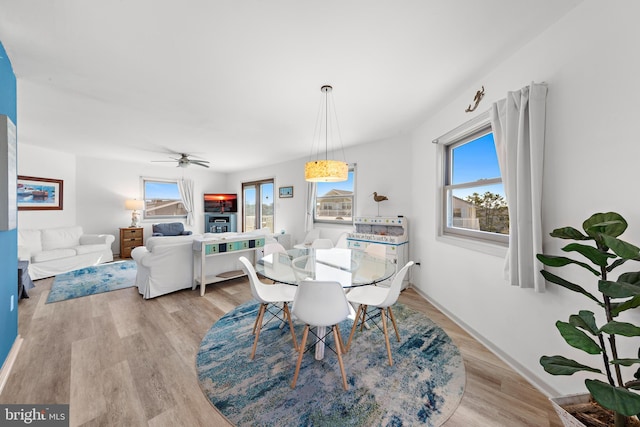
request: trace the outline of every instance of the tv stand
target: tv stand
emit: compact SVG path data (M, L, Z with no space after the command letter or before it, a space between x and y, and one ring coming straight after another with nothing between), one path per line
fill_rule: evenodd
M237 221L235 213L204 213L204 233L212 233L237 232Z

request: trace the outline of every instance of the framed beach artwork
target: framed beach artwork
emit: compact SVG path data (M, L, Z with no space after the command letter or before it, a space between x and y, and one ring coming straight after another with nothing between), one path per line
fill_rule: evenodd
M63 210L63 180L22 176L19 175L17 181L17 200L18 210Z
M279 187L279 198L292 198L293 196L293 186L288 186L284 187Z

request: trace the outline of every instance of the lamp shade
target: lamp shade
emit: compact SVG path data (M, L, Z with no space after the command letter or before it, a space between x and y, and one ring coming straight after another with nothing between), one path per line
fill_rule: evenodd
M145 201L141 200L130 199L125 201L125 209L128 210L142 210L144 207L144 202Z
M305 180L311 182L335 182L346 181L348 178L348 164L344 162L333 160L318 160L305 163Z

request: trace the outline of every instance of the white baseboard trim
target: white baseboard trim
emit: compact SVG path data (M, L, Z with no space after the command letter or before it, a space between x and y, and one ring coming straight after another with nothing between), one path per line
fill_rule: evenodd
M0 369L0 396L9 377L12 368L16 360L22 344L23 340L19 334L15 340L9 353L5 361Z
M484 337L467 324L437 302L432 299L416 287L412 287L413 290L434 306L471 336L486 347L490 351L524 378L537 389L548 397L556 397L562 394L559 391L550 386L528 369L498 348L491 342Z

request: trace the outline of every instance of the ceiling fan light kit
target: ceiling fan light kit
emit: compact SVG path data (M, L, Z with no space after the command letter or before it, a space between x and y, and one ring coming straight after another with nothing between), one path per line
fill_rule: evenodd
M310 160L305 165L305 180L309 182L339 182L348 180L348 165L345 161L331 160L328 159L328 145L329 123L331 117L329 114L329 95L332 91L332 87L328 85L323 85L320 91L324 93L324 111L325 151L324 159L320 159L320 144L318 144L318 150L316 154L316 160ZM322 116L319 114L316 126L316 130L320 132ZM335 126L339 133L336 115L335 120ZM320 140L320 133L317 134ZM334 117L335 115L335 105L334 107ZM340 142L342 149L343 149L341 141Z

